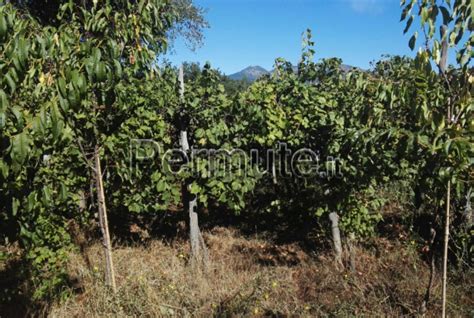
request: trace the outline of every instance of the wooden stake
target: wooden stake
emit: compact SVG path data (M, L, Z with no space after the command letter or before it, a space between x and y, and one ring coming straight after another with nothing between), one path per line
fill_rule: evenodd
M447 281L448 250L449 236L450 210L451 180L449 180L447 185L446 206L444 237L443 265L442 290L442 317L445 318L446 316L446 303ZM448 36L447 31L448 29L446 25L441 25L442 46L440 59L439 70L442 76L446 77L446 71L448 52ZM451 98L448 98L447 107L447 125L451 124ZM449 89L449 82L448 87Z
M111 287L113 292L116 293L116 286L115 277L112 254L112 247L110 237L105 199L100 158L100 148L96 145L94 154L95 160L95 171L96 183L98 202L99 218L100 226L102 234L106 265L106 284Z

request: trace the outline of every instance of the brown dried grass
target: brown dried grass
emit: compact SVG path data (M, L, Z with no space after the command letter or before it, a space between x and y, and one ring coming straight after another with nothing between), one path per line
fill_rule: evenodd
M94 245L87 250L93 268L87 268L81 255L73 254L68 269L81 283L81 291L61 303L54 304L50 313L52 317L165 317L169 316L192 317L304 317L329 316L416 316L428 280L429 270L419 257L417 251L408 244L378 239L372 243L377 249L355 247L356 263L355 271L335 269L331 254L309 255L295 245L277 246L259 239L244 238L232 229L218 228L204 235L210 254L210 261L206 270L189 265L187 242L167 244L155 240L144 246L115 246L114 255L118 292L114 295L103 285L103 257L100 245ZM472 284L472 275L460 285L450 285L449 310L453 316L470 316L474 307L471 293L467 292ZM440 284L437 278L427 316L438 316L440 308Z

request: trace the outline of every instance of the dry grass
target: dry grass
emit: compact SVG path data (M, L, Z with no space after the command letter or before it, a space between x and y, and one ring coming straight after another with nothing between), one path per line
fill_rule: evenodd
M167 244L155 240L147 246L127 247L117 246L114 251L118 288L117 295L112 295L103 285L102 251L99 245L92 246L88 252L93 268L88 268L80 255L71 255L70 273L76 275L81 283L81 291L63 302L54 304L50 313L51 317L161 317L165 316L226 317L266 316L273 317L356 316L415 316L428 280L428 269L420 260L414 248L404 247L400 244L378 239L373 251L356 247L356 271L335 271L330 255L309 256L295 245L274 246L265 241L244 238L229 229L218 228L205 236L210 251L210 263L204 272L188 264L188 248L186 242ZM472 275L471 280L450 288L449 311L454 316L470 316L474 307L473 295L466 291L472 281ZM437 279L428 316L438 316L440 308L440 285Z

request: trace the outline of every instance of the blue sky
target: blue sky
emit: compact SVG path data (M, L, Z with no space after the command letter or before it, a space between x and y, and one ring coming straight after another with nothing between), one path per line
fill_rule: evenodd
M379 59L382 54L402 54L413 56L414 54L408 47L409 34L403 35L404 24L399 21L401 12L398 0L194 0L196 4L208 9L206 16L211 28L205 30L204 45L192 53L180 39L174 44L174 54L168 54L167 58L174 64L179 64L184 61L211 62L212 66L218 68L228 75L251 65L259 65L270 70L276 57L282 57L295 64L299 59L301 48L301 34L307 27L313 30L313 39L316 43L316 59L330 57L341 57L346 64L368 69L371 61Z

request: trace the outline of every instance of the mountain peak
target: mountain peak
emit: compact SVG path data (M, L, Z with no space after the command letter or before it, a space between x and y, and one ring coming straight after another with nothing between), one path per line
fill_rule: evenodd
M238 72L230 75L228 77L233 80L246 80L250 82L253 82L259 78L264 75L273 73L274 70L269 71L262 67L257 65L253 66L249 66ZM343 73L346 73L353 69L358 69L350 65L342 64L341 63L340 68ZM298 68L295 64L293 67L293 71L296 73Z
M241 71L230 75L228 77L234 80L244 80L244 79L249 81L252 82L256 80L262 76L266 74L267 74L271 73L262 67L257 65L258 66L251 66L247 67Z
M246 67L243 71L256 71L269 72L266 69L258 65L253 65L255 66L250 66Z

